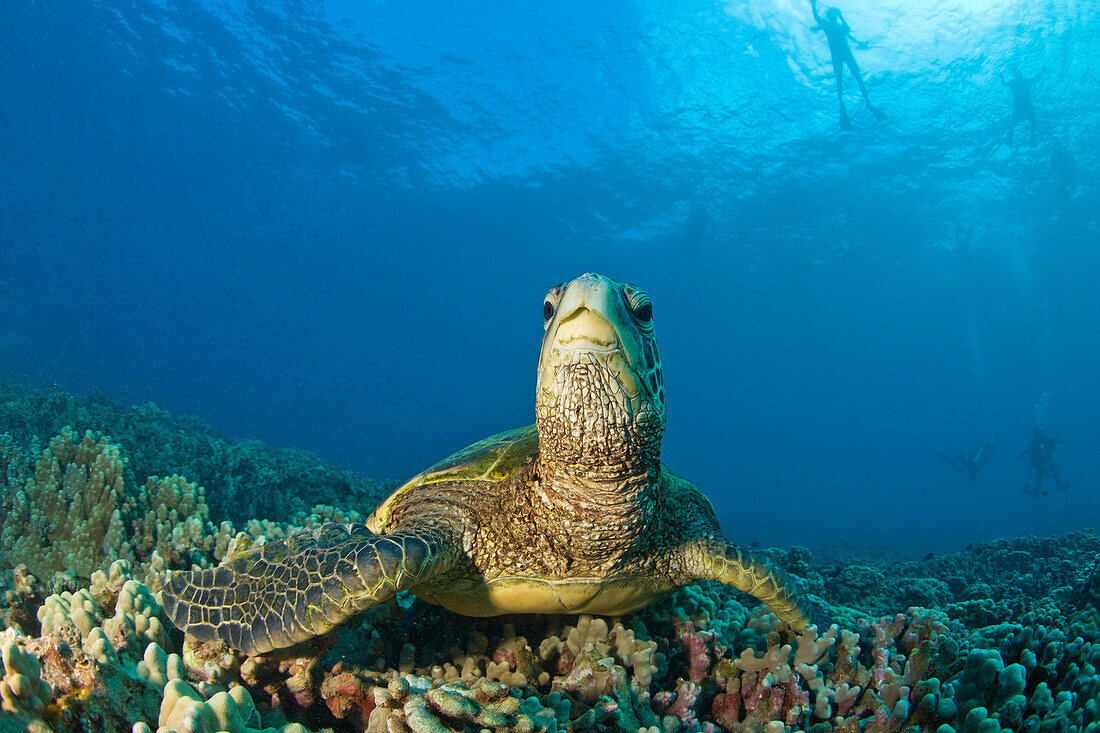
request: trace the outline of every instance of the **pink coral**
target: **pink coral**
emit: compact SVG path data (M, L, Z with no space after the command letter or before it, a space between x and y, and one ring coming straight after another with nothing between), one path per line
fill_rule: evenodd
M740 678L735 678L727 684L726 692L718 693L711 702L710 717L724 729L735 729L743 719L744 715L741 703L740 688Z
M794 725L809 706L809 692L799 687L799 678L792 674L776 684L769 684L760 679L759 673L750 672L742 674L742 701L747 718L758 722L782 720L788 725Z
M694 623L689 620L678 621L674 626L688 659L688 679L696 683L701 682L706 676L712 662L711 650L714 649L715 655L719 656L725 651L724 647L715 645L719 635L713 631L697 631Z
M371 713L375 707L374 686L368 681L346 669L342 662L338 662L323 680L320 689L321 696L334 717L348 721L358 729L365 729Z
M698 700L701 689L700 685L692 681L680 680L677 685L672 702L664 712L668 715L674 715L686 724L690 724L696 720L696 712L694 708Z

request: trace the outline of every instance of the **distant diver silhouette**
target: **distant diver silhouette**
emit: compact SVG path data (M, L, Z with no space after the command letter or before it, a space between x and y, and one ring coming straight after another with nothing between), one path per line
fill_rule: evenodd
M1065 490L1069 484L1062 482L1058 471L1052 459L1052 455L1056 445L1064 444L1062 440L1048 435L1037 425L1033 427L1030 442L1016 459L1017 464L1025 456L1029 456L1030 464L1036 471L1036 477L1034 489L1025 484L1025 492L1035 496L1046 496L1048 492L1042 489L1043 478L1052 477L1058 490Z
M880 120L885 119L885 115L871 104L861 72L850 47L849 40L860 43L852 34L849 26L838 8L829 7L823 17L818 11L815 0L811 0L811 8L817 24L812 30L820 30L824 32L828 41L834 73L836 80L839 105L840 126L844 129L850 129L851 125L844 101L843 92L843 68L847 64L862 94L866 107Z
M945 454L939 454L939 459L951 465L956 472L968 472L968 484L973 486L979 472L993 456L996 452L996 440L991 438L969 453L959 453L956 457Z
M948 249L955 258L965 266L969 267L972 262L976 248L973 243L973 225L968 222L964 222L960 220L955 224L954 233L954 242L948 245Z
M1034 106L1031 95L1031 88L1043 75L1046 71L1041 71L1037 76L1029 78L1023 77L1018 66L1014 64L1009 67L1013 75L1007 79L1002 71L999 77L1003 85L1009 88L1012 95L1012 116L1006 136L1007 142L1011 145L1015 126L1021 122L1026 121L1030 123L1031 142L1033 146L1036 141L1037 124Z

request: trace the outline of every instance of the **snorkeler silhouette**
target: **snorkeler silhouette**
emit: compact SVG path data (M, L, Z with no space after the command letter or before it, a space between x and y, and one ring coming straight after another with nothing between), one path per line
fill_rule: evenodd
M838 8L829 7L823 17L818 11L815 0L811 0L811 8L817 24L811 30L820 30L824 32L828 41L834 73L836 78L840 117L840 126L844 129L850 129L851 125L844 102L843 91L843 71L846 63L858 85L867 108L881 121L886 115L872 105L860 70L849 45L849 39L857 43L863 44L852 36L849 26Z
M1035 496L1048 494L1042 488L1042 482L1045 477L1049 476L1053 478L1056 487L1060 490L1067 488L1068 484L1061 481L1058 471L1052 460L1052 454L1056 445L1063 444L1062 440L1049 436L1038 426L1034 426L1030 442L1016 459L1017 464L1025 456L1029 456L1030 464L1036 471L1036 481L1033 489L1025 484L1025 492Z
M979 446L970 453L960 453L954 457L944 454L939 454L939 459L951 465L956 472L968 471L968 485L973 485L980 470L992 458L996 451L996 439L990 439Z
M1031 88L1043 75L1046 71L1041 71L1037 76L1029 78L1023 77L1018 66L1014 64L1009 67L1013 75L1007 79L1002 71L999 77L1003 85L1010 89L1012 96L1012 116L1006 136L1007 142L1012 145L1013 132L1018 123L1025 121L1030 122L1031 142L1033 146L1036 141L1037 122L1034 107L1031 96Z

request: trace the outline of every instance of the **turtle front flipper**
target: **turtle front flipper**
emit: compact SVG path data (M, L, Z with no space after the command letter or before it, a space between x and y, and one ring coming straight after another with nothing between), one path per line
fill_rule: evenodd
M716 539L692 544L685 548L688 571L696 578L720 582L752 595L764 603L771 612L797 632L804 630L811 622L811 611L808 603L780 570L753 555L746 549L720 539Z
M163 592L163 605L170 620L185 633L201 641L223 640L231 647L247 654L259 654L289 646L325 633L358 612L385 600L449 568L455 556L445 532L428 529L376 536L361 524L346 526L329 523L317 535L303 531L285 540L273 541L232 558L219 567L187 572L174 572L168 579Z

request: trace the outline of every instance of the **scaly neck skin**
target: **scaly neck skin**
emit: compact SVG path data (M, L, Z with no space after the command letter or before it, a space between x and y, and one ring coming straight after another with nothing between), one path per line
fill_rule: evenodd
M564 371L558 381L556 391L536 401L536 425L539 435L539 455L536 462L536 523L550 535L558 536L573 557L594 570L609 568L649 528L655 516L660 467L659 454L664 418L644 408L636 412L622 391L606 389L607 372L596 365L579 365Z
M578 513L587 513L603 518L610 512L628 514L637 510L639 504L651 500L659 472L659 461L652 461L629 467L622 465L617 466L593 465L584 466L565 463L556 459L550 454L540 452L535 467L541 489L554 504L571 508Z
M592 572L609 571L619 559L636 547L638 538L652 530L657 508L657 496L659 477L659 463L654 462L649 469L625 475L619 470L612 471L591 467L582 471L540 454L535 465L533 522L540 531L559 545L561 554L573 558L580 573L586 568Z

